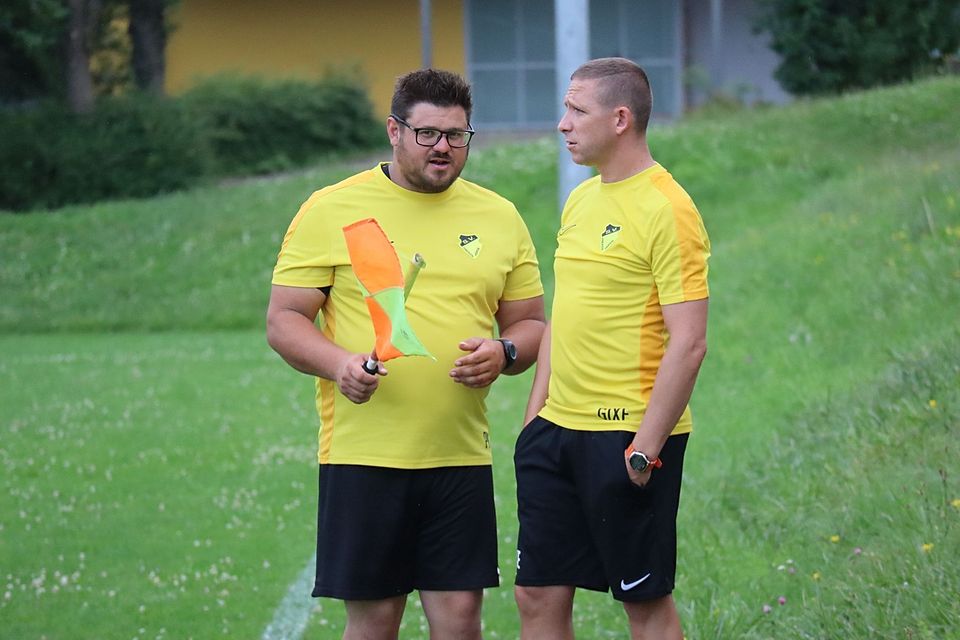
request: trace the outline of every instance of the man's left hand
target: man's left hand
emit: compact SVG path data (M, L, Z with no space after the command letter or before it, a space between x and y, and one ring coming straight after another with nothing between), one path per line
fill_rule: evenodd
M628 460L625 455L624 461L627 471L629 477L632 482L639 487L644 487L650 480L653 470L652 465L642 473L639 473L631 467Z
M450 374L451 378L456 382L472 388L480 388L488 386L500 375L506 364L506 359L502 343L496 340L485 338L474 337L463 341L458 345L461 350L469 353L456 360Z

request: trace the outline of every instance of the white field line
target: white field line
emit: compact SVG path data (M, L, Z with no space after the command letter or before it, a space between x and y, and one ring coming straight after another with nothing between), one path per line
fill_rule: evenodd
M314 600L310 594L312 590L315 577L316 554L314 554L294 582L290 585L285 596L278 606L271 622L263 632L262 640L301 640L314 606Z

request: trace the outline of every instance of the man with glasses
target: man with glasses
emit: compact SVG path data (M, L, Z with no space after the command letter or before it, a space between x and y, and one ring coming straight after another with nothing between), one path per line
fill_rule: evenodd
M432 638L479 638L482 589L499 585L489 430L483 403L491 383L502 373L519 374L534 362L544 326L542 290L533 244L524 222L511 202L460 177L474 132L469 123L472 104L469 85L457 74L429 69L410 73L398 79L385 129L393 149L392 160L315 193L302 205L284 237L274 275L266 326L269 344L294 368L317 377L317 406L321 417L317 565L313 596L344 599L348 618L343 638L396 638L409 592L418 589ZM379 222L404 262L419 252L427 262L405 304L411 327L436 358L400 358L370 375L363 367L374 341L370 318L352 269L341 228L371 216Z

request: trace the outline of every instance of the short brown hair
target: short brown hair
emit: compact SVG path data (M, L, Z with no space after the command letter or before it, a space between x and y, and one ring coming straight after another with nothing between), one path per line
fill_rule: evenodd
M644 134L647 128L652 110L652 92L647 75L641 67L629 59L618 57L610 57L591 60L580 66L571 76L571 80L600 80L598 100L605 106L610 107L625 106L631 111L638 125L638 134Z
M391 105L391 112L401 118L406 119L415 105L422 102L441 107L459 106L463 108L469 124L472 110L472 99L470 86L460 75L447 71L432 69L422 69L405 74L397 79Z

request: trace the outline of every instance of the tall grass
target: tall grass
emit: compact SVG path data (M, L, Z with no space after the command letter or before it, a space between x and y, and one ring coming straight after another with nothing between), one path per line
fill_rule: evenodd
M696 430L688 451L681 511L677 599L688 638L948 638L960 635L960 485L956 466L960 417L960 138L960 80L944 80L684 124L651 132L652 150L697 200L712 239L710 350L694 399ZM203 189L150 200L113 203L0 219L0 555L2 636L16 638L167 638L258 637L313 549L316 471L313 453L316 427L310 380L289 370L264 344L261 326L275 252L291 215L309 192L354 170L322 167L291 178ZM489 591L483 615L488 637L515 638L519 627L512 599L516 532L512 453L530 374L498 381L490 397L503 588ZM554 146L545 141L475 151L468 174L514 200L531 227L548 284L557 218ZM574 609L579 638L623 638L626 620L608 596L582 592ZM316 602L307 637L338 638L343 612L335 601ZM423 637L423 614L412 597L402 637Z

